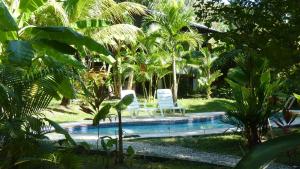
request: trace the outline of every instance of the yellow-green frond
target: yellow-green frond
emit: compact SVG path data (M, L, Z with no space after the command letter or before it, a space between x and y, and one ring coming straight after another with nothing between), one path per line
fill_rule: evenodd
M99 18L110 20L114 23L123 23L130 20L135 15L144 15L146 10L146 7L142 5L136 3L130 2L121 2L123 3L118 3L114 4L109 7L106 8L101 11Z
M140 28L137 27L133 25L127 24L117 24L115 25L114 25L102 28L93 33L93 38L113 48L117 48L120 44L127 44L134 43L137 39L139 35L143 34Z
M62 25L66 26L70 23L69 22L68 16L66 12L63 8L61 4L55 1L49 1L35 11L32 16L31 19L36 25L51 26Z

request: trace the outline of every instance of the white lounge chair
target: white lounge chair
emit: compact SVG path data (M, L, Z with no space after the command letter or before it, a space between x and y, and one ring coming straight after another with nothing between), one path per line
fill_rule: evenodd
M158 89L157 92L158 107L160 110L162 116L164 116L164 111L167 110L173 110L174 113L176 111L174 110L179 110L184 116L185 112L185 109L179 106L174 104L173 100L172 91L169 89Z
M132 103L127 107L127 111L129 111L130 112L132 117L137 116L140 111L148 112L152 113L149 115L153 116L153 111L157 111L159 109L155 108L147 107L143 106L142 108L142 106L138 101L134 90L122 90L121 93L121 98L125 97L127 95L133 94L134 98Z

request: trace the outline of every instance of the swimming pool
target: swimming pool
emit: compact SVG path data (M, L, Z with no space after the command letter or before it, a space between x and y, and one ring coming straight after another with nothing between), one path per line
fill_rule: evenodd
M224 123L223 120L224 116L220 115L219 116L205 117L206 118L200 117L175 120L160 120L150 121L144 122L146 121L124 122L123 125L123 131L125 136L128 135L167 135L173 133L178 133L193 132L209 130L216 129L227 129L232 127L232 126ZM81 126L76 126L65 128L69 133L73 135L97 135L98 131L98 127L90 125L83 125ZM101 136L115 136L118 132L117 123L113 122L114 123L110 123L100 124L99 128L99 132Z

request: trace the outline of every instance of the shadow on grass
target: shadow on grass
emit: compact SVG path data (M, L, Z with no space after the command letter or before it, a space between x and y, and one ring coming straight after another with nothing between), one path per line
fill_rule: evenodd
M75 113L71 111L66 110L63 108L47 108L51 111L53 111L61 113L69 114L73 115L77 115L79 113Z
M247 151L245 144L245 140L239 135L233 134L214 134L210 135L206 135L190 137L176 137L166 138L144 139L139 139L133 140L139 142L143 142L161 145L168 146L172 145L185 147L200 151L210 152L224 154L228 154L232 155L243 156L245 152L243 151Z

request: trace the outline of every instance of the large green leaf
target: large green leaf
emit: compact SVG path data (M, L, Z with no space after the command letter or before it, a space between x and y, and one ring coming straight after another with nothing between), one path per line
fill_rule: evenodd
M5 31L14 31L18 30L18 28L17 24L12 16L5 5L2 0L0 0L0 19L1 17L0 22L0 30Z
M106 105L99 110L95 116L93 120L93 125L98 125L101 120L104 120L109 113L111 108L111 105L109 104L107 105Z
M34 52L31 44L27 41L9 41L7 49L8 55L8 59L10 63L21 66L27 66L31 65L32 60L34 56Z
M23 12L32 12L39 8L41 6L46 2L48 1L46 0L20 0L19 9Z
M88 20L81 20L76 22L76 24L77 28L81 29L90 28L99 28L103 27L108 26L108 24L106 20L96 19L90 19Z
M6 32L0 30L0 42L5 42L10 40L14 40L18 38L17 37L16 32L12 31Z
M47 55L51 56L52 60L53 58L52 62L53 64L57 64L58 63L53 63L54 62L58 62L63 65L66 66L72 67L76 69L84 69L85 67L82 63L74 58L74 56L61 54L55 51L46 51ZM51 66L50 64L49 66Z
M115 63L116 60L110 55L106 55L100 54L99 56L101 60L109 64L111 64Z
M281 153L285 152L296 147L300 145L300 133L297 133L286 136L279 137L261 144L256 147L250 152L237 164L236 169L260 169L264 166L269 163Z
M64 78L62 82L60 84L58 90L63 96L70 99L74 99L75 97L75 91L70 81L70 79L66 78Z
M229 79L240 84L244 84L246 81L246 77L247 77L244 71L240 68L232 68L231 70L230 68L227 75Z
M122 100L118 102L115 106L116 109L119 110L125 110L129 104L130 105L133 101L134 100L134 96L133 94L129 94L122 98Z
M102 45L98 43L94 40L86 36L84 36L68 27L35 27L33 28L32 29L32 33L34 37L33 39L35 40L39 40L43 39L50 40L58 41L65 44L79 46L84 46L88 48L89 50L97 52L102 54L109 55L109 51Z
M57 123L47 118L44 119L54 128L56 133L63 134L68 142L73 145L75 145L73 146L77 145L76 143L65 129L64 129Z
M42 47L48 46L46 47L52 48L62 53L72 55L76 54L77 50L71 46L67 44L59 42L59 41L54 40L40 39L42 40L37 40L33 42L39 45L46 45Z

